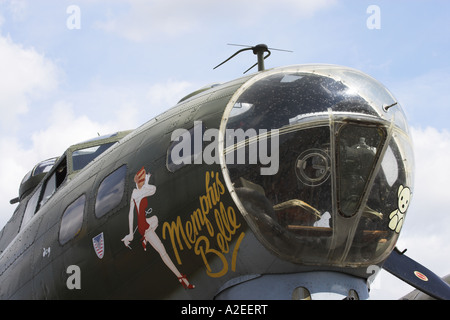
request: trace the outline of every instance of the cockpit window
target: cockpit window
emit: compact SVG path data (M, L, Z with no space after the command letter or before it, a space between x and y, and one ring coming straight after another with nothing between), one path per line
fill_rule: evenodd
M54 158L48 159L41 162L37 165L36 166L33 171L33 177L42 173L46 173L50 171L57 160L58 158L56 157Z
M39 163L30 171L23 178L19 187L19 197L16 199L11 200L13 201L20 201L24 199L42 180L47 172L51 170L58 158L52 158L43 161Z
M77 171L82 169L89 163L105 151L112 146L115 142L110 142L112 143L108 143L96 146L81 149L77 150L72 153L73 169L73 171Z
M55 163L58 159L57 157L49 159L43 161L39 163L30 171L25 175L21 182L21 185L32 177L37 176L41 174L49 172L52 168Z

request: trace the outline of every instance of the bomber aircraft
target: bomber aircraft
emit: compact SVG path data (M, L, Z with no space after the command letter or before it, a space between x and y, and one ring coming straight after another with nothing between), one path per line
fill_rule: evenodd
M368 299L370 291L370 281L382 267L433 298L450 299L450 287L436 275L398 250L396 245L414 190L414 153L405 113L397 100L380 82L357 70L342 66L321 64L297 65L265 69L263 60L270 55L271 49L262 44L238 50L237 54L250 49L258 57L258 71L225 83L209 85L183 98L174 106L136 129L94 139L71 147L60 157L45 160L35 166L24 178L19 189L19 196L10 202L18 204L10 220L0 233L0 299L234 299Z

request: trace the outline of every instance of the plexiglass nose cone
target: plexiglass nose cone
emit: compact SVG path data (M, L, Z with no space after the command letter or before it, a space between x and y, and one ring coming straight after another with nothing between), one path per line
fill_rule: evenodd
M392 250L398 237L400 220L404 219L399 192L406 189L410 198L412 192L414 159L406 120L401 107L386 88L374 79L356 70L337 66L321 66L311 65L274 69L259 73L248 81L234 94L225 111L220 128L220 159L227 186L236 204L261 242L281 258L303 264L342 266L361 266L375 264L386 258Z

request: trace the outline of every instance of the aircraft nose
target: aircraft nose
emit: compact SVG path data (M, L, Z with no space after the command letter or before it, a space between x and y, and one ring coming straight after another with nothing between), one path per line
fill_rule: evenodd
M398 192L403 186L412 191L413 175L413 154L404 113L390 93L378 82L366 75L355 70L336 66L307 66L280 68L258 74L241 87L230 100L223 117L220 131L221 161L226 184L235 202L261 242L281 257L299 263L327 265L367 265L374 264L387 257L393 248L398 236L397 229L388 227L393 225L391 215L399 206Z

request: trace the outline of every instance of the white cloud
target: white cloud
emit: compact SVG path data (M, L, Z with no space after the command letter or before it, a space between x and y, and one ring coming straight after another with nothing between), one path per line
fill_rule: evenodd
M378 274L371 286L369 300L397 300L401 298L411 291L416 289L386 271L383 268Z
M19 21L23 21L24 17L25 19L27 9L27 5L26 0L10 0L8 9L12 16L14 20Z
M450 90L448 90L448 83L450 83L450 70L447 68L436 70L432 70L403 81L398 84L393 86L392 90L404 107L410 120L414 125L425 124L432 127L443 128L448 127L448 109L450 98Z
M316 1L302 0L282 0L276 1L264 0L260 1L240 0L231 0L224 2L219 2L207 0L194 0L190 1L178 0L169 1L165 0L146 1L142 0L128 0L129 11L116 14L110 11L107 20L97 23L98 27L136 42L140 42L152 39L163 39L167 37L180 36L194 32L199 32L199 37L207 30L212 21L223 24L225 27L233 25L237 27L250 24L272 15L282 7L283 16L289 15L295 17L309 17L319 10L330 7L335 4L337 0L320 0Z
M294 11L290 13L298 16L309 16L315 13L320 10L327 9L333 6L337 3L337 0L317 0L313 1L307 0L281 0L275 2L271 0L264 0L264 1L257 2L267 6L267 11L268 11L275 7L282 7L288 9L282 11L286 11L290 8ZM255 5L253 1L247 1L253 6ZM239 0L237 3L240 4Z
M43 160L49 157L61 155L68 146L87 140L94 137L99 133L110 133L110 129L108 125L104 123L99 123L90 119L85 115L76 115L71 104L64 101L59 101L54 106L51 112L50 124L41 130L32 134L32 151L37 161Z
M447 87L450 80L448 67L437 70L431 70L402 82L393 90L403 105L413 125L411 129L415 151L415 179L413 197L398 244L400 249L407 249L407 255L421 263L441 277L450 274L450 245L448 233L450 226L450 216L448 208L450 173L450 132L448 128L448 102L450 98L450 92Z
M429 231L438 230L444 232L450 227L450 216L447 211L449 193L450 173L450 132L445 129L440 130L430 127L424 129L420 128L412 128L413 143L415 148L416 168L415 183L413 197L411 205L413 213L407 217L406 224L411 219L410 225L417 231Z
M26 48L13 42L10 37L0 35L0 125L0 204L0 225L3 225L12 214L13 208L8 201L17 196L19 184L22 178L35 162L34 154L36 150L28 150L21 147L21 141L16 137L16 133L24 130L24 124L18 117L27 113L32 106L32 102L44 97L58 87L60 75L60 71L54 63L37 52L32 48ZM11 6L15 8L18 14L22 2L12 1Z
M105 132L111 132L107 125L97 123L84 116L76 116L70 104L66 102L62 101L55 104L52 111L51 124L44 129L32 133L31 139L32 143L30 147L26 147L14 137L8 136L0 137L0 178L0 229L6 223L13 213L14 207L9 204L9 200L18 196L19 185L22 179L27 172L32 169L34 165L41 161L51 157L59 156L65 151L68 146L91 138L96 136L98 131Z
M448 207L450 176L450 132L445 129L440 130L430 127L424 128L413 128L412 132L416 159L416 172L414 192L412 202L405 221L404 230L399 239L400 245L407 249L411 257L417 260L442 277L450 273L450 245L448 231L450 227L450 216Z
M170 107L174 106L177 102L191 91L198 89L194 87L191 83L184 81L177 81L169 80L164 83L155 84L150 87L148 91L147 96L152 105L159 109L164 107L167 109Z
M412 133L416 159L415 180L413 198L397 244L400 250L407 249L406 255L420 263L441 277L450 273L450 245L448 233L450 226L450 217L448 210L450 171L450 132L444 129L440 130L430 127L424 129L412 127ZM373 293L373 299L397 299L415 289L384 271L380 276L379 285Z
M176 104L179 99L193 90L197 89L193 84L183 81L168 80L168 81L151 85L110 87L97 83L93 84L87 92L83 92L69 96L67 100L61 100L54 103L51 109L46 111L49 115L47 122L41 129L30 133L30 142L27 146L12 135L7 135L0 137L0 204L0 230L9 219L15 207L9 204L10 199L17 197L20 183L23 177L36 163L51 157L59 156L71 145L95 137L98 133L102 135L122 130L132 129L142 124ZM89 113L89 109L93 110L98 106L103 106L99 116L94 119ZM83 105L85 114L80 112Z
M135 128L172 107L184 96L198 88L196 84L185 81L174 80L170 79L155 83L138 83L134 82L106 84L96 78L85 90L70 93L66 97L67 101L71 102L78 113L84 113L99 123L107 124L116 131L121 130L126 130Z
M431 127L423 128L412 127L411 129L415 151L416 164L415 173L415 180L413 198L406 217L397 245L400 250L407 249L406 255L420 263L441 277L450 273L450 245L448 233L450 226L450 216L448 212L448 207L450 172L450 133L447 129L439 130ZM371 292L371 299L398 299L415 289L414 288L383 270L377 277Z
M393 90L404 106L411 121L414 125L411 130L415 149L415 180L413 197L398 244L401 249L408 249L407 254L440 276L444 276L450 273L450 245L448 233L450 226L450 216L448 208L450 173L450 132L448 128L448 102L450 98L450 92L447 87L450 80L448 69L431 70L402 82Z
M15 43L8 37L0 36L0 111L2 115L0 122L3 131L12 130L17 126L16 117L27 112L30 106L30 100L40 98L57 87L60 72L56 66L42 55L38 53L32 48L27 49Z

